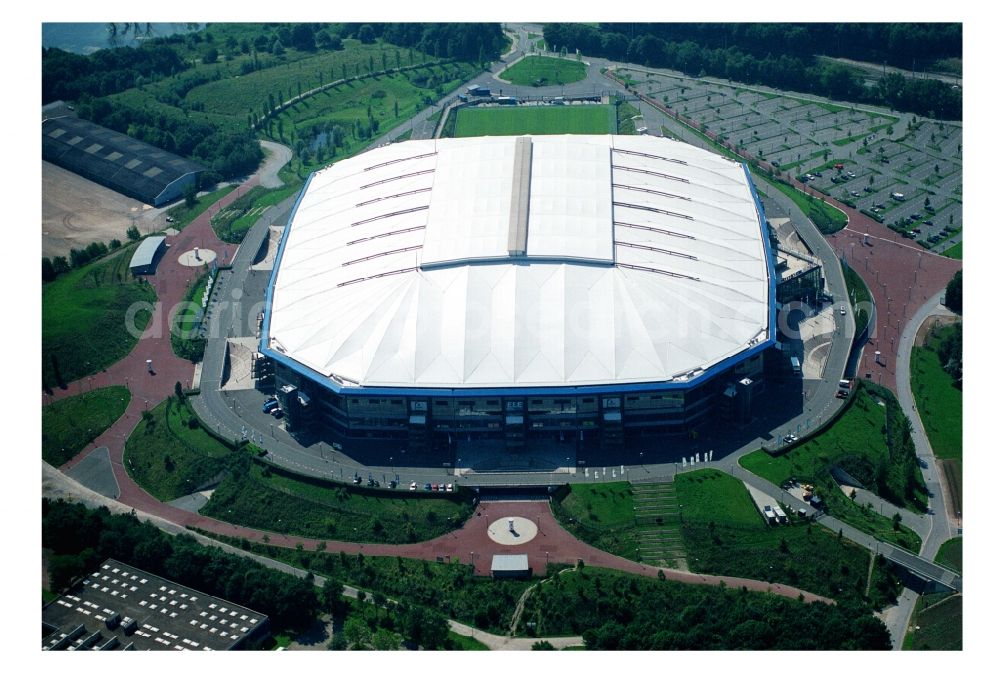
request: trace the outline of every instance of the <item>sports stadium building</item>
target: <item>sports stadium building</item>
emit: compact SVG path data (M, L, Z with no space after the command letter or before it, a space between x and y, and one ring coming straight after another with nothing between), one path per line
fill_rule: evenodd
M277 391L293 431L312 427L343 441L355 438L405 439L424 448L449 448L453 439L501 439L515 452L533 439L579 440L612 448L632 434L683 434L710 416L743 418L763 385L763 352L775 343L775 273L764 214L745 166L677 141L654 137L565 135L421 140L388 145L342 161L311 175L284 230L261 321L261 353L273 362Z

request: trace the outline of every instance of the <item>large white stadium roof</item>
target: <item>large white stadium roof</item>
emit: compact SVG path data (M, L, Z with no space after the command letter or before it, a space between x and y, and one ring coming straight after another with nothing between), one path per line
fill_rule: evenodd
M769 337L769 260L754 196L742 165L680 142L652 137L566 135L425 140L388 145L337 163L313 175L287 228L272 284L265 347L348 387L439 388L561 387L656 382L686 382Z

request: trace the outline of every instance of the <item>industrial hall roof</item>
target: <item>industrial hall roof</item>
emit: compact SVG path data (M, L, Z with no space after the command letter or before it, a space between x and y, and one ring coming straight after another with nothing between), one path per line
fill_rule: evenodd
M268 293L267 323L262 347L328 377L335 387L445 388L561 387L658 382L683 384L772 336L772 264L759 204L744 165L676 141L650 137L565 135L422 140L388 145L335 164L312 175L286 228Z
M204 171L205 167L120 133L76 117L66 116L46 119L42 124L43 159L131 197L152 205L169 184L187 174Z

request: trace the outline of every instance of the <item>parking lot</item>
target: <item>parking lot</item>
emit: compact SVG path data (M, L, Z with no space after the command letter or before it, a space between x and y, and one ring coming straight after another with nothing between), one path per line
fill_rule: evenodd
M918 116L803 99L787 95L622 67L617 75L632 81L639 92L659 100L721 139L770 162L776 169L809 184L815 189L863 211L928 248L940 252L949 246L962 227L962 123L936 121Z

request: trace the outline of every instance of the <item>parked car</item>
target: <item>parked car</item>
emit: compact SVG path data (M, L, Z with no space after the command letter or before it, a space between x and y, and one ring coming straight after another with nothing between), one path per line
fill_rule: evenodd
M425 483L424 486L424 490L427 491L428 491L432 490L432 486L431 483Z
M446 491L449 492L453 492L453 484L449 483L447 484L446 485Z
M269 412L276 419L280 419L284 417L284 413L282 409L278 408L275 408Z
M841 316L845 316L847 314L846 307L842 305L841 305L839 309L839 312Z
M410 491L416 491L417 489L417 485L415 481L411 481L409 488Z
M438 489L438 485L437 483L433 483L432 485L431 483L431 489L429 489L433 492L436 492Z

